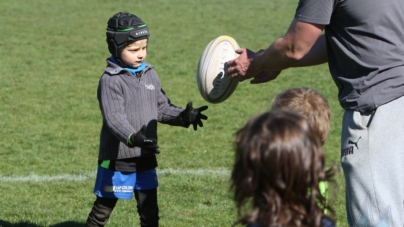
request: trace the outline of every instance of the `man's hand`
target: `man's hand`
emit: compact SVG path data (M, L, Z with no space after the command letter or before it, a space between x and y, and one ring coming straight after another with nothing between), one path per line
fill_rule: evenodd
M132 145L145 149L153 151L156 153L160 153L160 151L156 150L160 147L157 144L157 140L152 138L146 138L145 134L146 132L146 125L144 125L136 134L132 134L130 138L130 141Z
M196 109L192 107L192 102L188 102L188 103L185 110L181 113L181 116L184 123L184 126L188 128L192 123L194 130L197 130L197 125L200 125L198 126L203 127L202 119L205 120L209 119L208 118L207 116L201 113L203 111L209 108L207 107L209 106L204 106L197 108Z
M243 81L250 78L254 78L249 83L254 84L264 83L275 79L282 71L260 72L254 72L250 67L251 62L253 61L256 56L263 54L265 50L263 48L255 53L248 49L239 49L235 52L240 54L238 58L228 61L225 65L225 73L230 76L234 79L238 79L239 81Z
M249 67L252 61L257 54L259 54L263 53L263 50L258 51L258 53L255 53L249 49L241 48L235 51L240 56L236 58L227 62L227 71L224 73L234 79L239 79L237 80L242 81L246 79L254 77L256 75L250 69L249 71Z

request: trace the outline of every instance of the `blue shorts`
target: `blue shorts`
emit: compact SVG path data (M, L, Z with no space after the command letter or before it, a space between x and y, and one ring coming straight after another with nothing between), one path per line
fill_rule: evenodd
M100 197L107 198L128 199L126 200L132 199L134 190L148 190L157 188L158 184L157 174L155 169L138 172L123 172L111 170L98 166L97 174L94 189L94 194Z

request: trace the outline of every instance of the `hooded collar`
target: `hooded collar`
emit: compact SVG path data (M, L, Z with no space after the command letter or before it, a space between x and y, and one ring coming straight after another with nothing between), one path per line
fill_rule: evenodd
M106 59L108 63L107 67L106 67L105 71L110 74L118 74L122 71L124 70L127 71L136 76L136 74L143 71L147 71L149 69L153 67L144 61L139 67L135 68L131 68L123 66L117 62L115 58L112 56L110 57Z

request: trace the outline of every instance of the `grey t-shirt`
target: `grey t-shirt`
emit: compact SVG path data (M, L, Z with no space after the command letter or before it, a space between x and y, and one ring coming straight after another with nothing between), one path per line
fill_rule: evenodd
M306 22L325 25L325 33L327 40L328 62L331 74L339 90L338 96L342 107L347 110L356 110L362 112L370 111L380 106L404 95L404 0L300 0L295 15L295 19Z

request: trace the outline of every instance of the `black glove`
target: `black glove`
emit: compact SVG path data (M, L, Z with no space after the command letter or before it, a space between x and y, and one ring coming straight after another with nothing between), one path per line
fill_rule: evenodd
M203 123L202 123L201 119L206 120L209 118L207 116L202 114L201 112L209 108L207 107L209 106L203 106L199 108L196 108L196 109L192 107L192 102L188 102L188 103L185 110L181 113L181 116L184 123L184 126L188 128L192 123L194 130L197 130L197 125L200 125L198 126L203 127Z
M157 150L159 147L157 144L157 140L152 138L146 138L145 134L146 130L146 125L145 125L141 128L142 129L135 134L132 134L130 138L130 141L132 145L145 149L153 151L158 154L161 151Z

